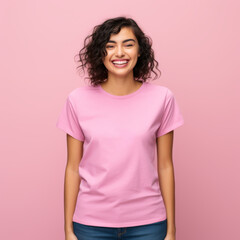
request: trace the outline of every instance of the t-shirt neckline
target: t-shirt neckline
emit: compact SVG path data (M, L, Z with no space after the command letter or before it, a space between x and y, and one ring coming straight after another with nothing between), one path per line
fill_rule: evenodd
M146 84L146 82L142 81L142 85L135 91L129 94L125 95L114 95L109 93L104 90L100 84L99 83L98 87L102 93L110 97L117 99L123 99L131 97L138 94L139 93L145 88Z

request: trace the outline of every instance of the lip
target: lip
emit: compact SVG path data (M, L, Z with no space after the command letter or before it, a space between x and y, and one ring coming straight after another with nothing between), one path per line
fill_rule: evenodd
M112 63L114 67L119 68L124 68L128 65L129 59L123 59L119 60L113 60ZM115 66L114 61L127 61L127 63L122 65L116 65Z

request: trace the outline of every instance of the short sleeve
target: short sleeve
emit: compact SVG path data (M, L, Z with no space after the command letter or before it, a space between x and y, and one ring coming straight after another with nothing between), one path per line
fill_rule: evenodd
M62 110L57 120L56 126L70 135L76 139L82 141L86 140L85 139L84 135L79 123L76 113L70 100L68 95L68 97L67 100L66 100Z
M179 107L173 94L171 90L168 89L167 92L166 100L164 109L163 114L161 118L161 121L160 126L157 131L156 136L159 137L167 133L184 124L184 119L180 111Z

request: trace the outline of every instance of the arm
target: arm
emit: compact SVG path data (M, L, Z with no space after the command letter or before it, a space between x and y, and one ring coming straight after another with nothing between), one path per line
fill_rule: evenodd
M167 216L167 234L173 235L175 236L176 229L175 222L175 192L174 171L172 157L173 135L174 135L173 131L168 132L168 133L161 136L157 138L157 146L158 164L158 168L159 182L164 202L166 208Z
M65 234L73 232L73 228L72 221L77 199L79 188L80 183L79 168L79 164L82 157L83 149L83 142L78 140L67 134L67 163L65 172L64 193L64 213L65 223L64 228L65 230Z

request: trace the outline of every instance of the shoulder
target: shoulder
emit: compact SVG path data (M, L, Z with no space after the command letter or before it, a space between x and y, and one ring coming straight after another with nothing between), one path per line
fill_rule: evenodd
M68 99L73 102L80 100L81 100L85 99L89 97L96 92L98 88L93 86L87 85L83 86L82 86L74 89L68 93Z
M173 92L167 87L159 84L153 83L148 82L147 85L147 87L152 95L157 97L157 98L161 97L165 99L167 98L171 98L173 96Z

